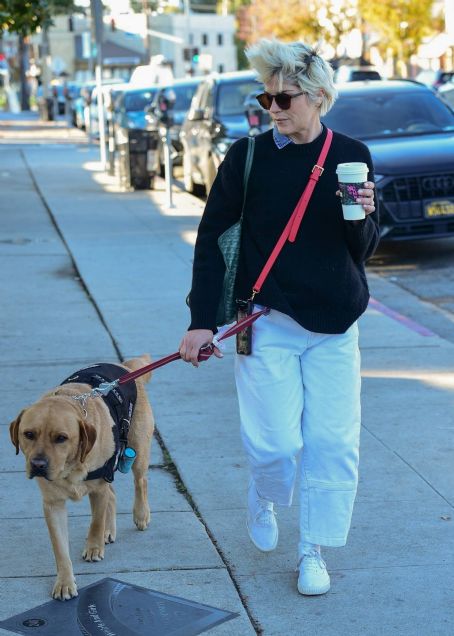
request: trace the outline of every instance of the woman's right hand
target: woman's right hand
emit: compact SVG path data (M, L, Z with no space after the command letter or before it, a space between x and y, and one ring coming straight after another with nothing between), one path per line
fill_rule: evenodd
M206 329L195 329L186 332L180 344L179 351L181 357L184 361L192 363L194 366L199 367L198 355L201 348L212 342L214 336L213 331ZM223 358L223 355L219 349L215 346L213 350L214 355L219 358Z

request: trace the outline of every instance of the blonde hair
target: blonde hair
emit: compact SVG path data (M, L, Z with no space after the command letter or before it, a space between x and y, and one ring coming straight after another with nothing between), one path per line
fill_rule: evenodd
M247 48L245 52L251 65L257 72L261 81L265 84L274 78L278 79L279 90L282 90L283 83L287 81L300 87L302 91L306 92L313 103L320 104L320 115L322 116L328 112L336 100L337 94L333 81L333 68L320 56L316 50L302 42L285 43L275 39L261 39L255 44Z

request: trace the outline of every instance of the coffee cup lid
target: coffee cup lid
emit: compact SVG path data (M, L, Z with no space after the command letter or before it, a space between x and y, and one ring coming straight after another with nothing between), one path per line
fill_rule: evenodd
M368 167L366 163L362 162L348 162L344 163L337 164L336 172L337 174L341 173L343 174L363 172L368 172Z

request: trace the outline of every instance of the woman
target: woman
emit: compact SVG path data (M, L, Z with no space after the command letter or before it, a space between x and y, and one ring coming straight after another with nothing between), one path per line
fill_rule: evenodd
M300 457L300 539L298 547L298 592L309 595L327 593L331 581L321 554L321 546L342 546L346 543L357 486L360 421L360 363L357 320L367 307L369 295L363 262L373 254L379 240L378 215L374 202L373 166L367 146L335 131L326 161L294 243L286 243L255 301L272 312L253 323L253 355L236 357L235 371L240 410L242 439L252 472L248 492L247 526L251 542L264 553L276 547L279 534L273 505L290 506ZM252 287L296 205L319 155L328 131L319 119L332 107L336 96L331 67L311 48L302 43L285 44L275 40L262 40L245 52L264 85L264 93L257 98L269 112L275 127L255 138L255 151L245 202L240 261L236 283L236 298L249 299ZM216 238L238 219L241 211L247 139L240 139L230 147L209 195L196 242L191 295L191 324L180 345L181 358L197 366L199 347L211 341L216 330L215 318L224 272L223 261ZM335 168L340 162L366 162L370 172L358 199L365 212L364 220L344 221Z

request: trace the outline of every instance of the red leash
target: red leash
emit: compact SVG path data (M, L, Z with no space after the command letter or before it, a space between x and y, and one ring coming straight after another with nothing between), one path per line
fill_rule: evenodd
M176 360L181 358L180 352L176 352L148 365L134 371L128 373L120 377L117 382L121 385L131 381L145 374ZM270 310L267 307L248 316L235 324L224 332L219 338L215 338L215 342L219 342L240 332L255 322L260 316L268 314ZM200 349L198 360L203 361L207 360L213 353L215 344L210 343Z

